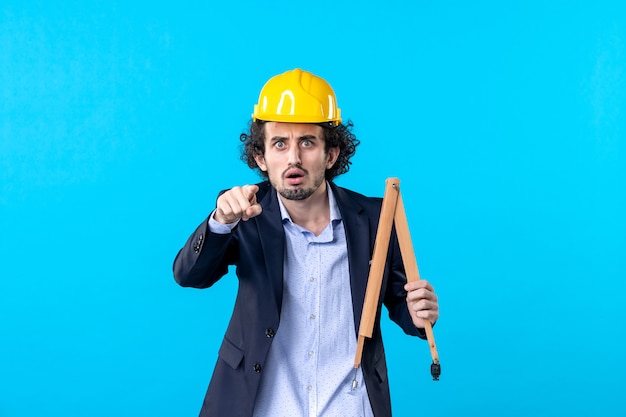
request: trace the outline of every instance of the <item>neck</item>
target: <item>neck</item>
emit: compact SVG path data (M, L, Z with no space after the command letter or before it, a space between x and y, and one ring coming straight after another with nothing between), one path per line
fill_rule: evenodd
M290 200L278 195L294 223L299 225L309 230L317 236L326 228L330 221L330 208L327 189L327 183L324 181L316 191L311 196L304 200Z

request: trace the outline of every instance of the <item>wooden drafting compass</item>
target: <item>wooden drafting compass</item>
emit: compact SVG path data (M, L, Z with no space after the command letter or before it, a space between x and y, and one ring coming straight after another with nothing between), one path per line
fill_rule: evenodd
M408 224L400 192L400 180L396 178L387 178L386 184L368 280L359 331L354 365L355 371L355 378L352 386L354 390L357 386L356 371L360 366L365 338L371 338L378 305L379 296L392 228L395 223L399 246L408 282L416 281L420 279L418 268L409 231ZM425 331L432 358L431 372L434 381L439 380L441 369L431 324L429 320L424 319Z

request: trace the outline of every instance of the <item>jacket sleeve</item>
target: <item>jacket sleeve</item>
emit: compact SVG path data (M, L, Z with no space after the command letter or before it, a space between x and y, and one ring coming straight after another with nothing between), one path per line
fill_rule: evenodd
M238 249L237 240L234 233L220 234L209 232L208 219L203 221L189 238L174 260L173 271L176 282L183 287L206 288L211 286L228 272L228 266L234 264L238 255Z

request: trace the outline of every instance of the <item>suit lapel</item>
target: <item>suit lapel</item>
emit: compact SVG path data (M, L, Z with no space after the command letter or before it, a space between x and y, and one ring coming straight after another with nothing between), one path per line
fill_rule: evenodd
M358 335L362 311L369 272L369 260L371 259L370 242L370 230L367 216L363 208L357 203L342 189L337 187L331 183L332 189L336 198L345 228L346 235L351 289L355 328L356 335Z
M279 315L281 310L283 289L283 264L285 253L284 231L276 192L268 183L269 191L262 197L260 201L263 211L261 215L257 217L257 226L265 261L265 266L276 304Z

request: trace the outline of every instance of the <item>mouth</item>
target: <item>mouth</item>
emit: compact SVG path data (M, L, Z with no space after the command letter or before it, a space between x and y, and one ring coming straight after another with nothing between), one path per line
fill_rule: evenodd
M297 185L301 184L304 180L305 174L306 174L304 170L297 168L290 168L285 172L283 176L289 185Z

